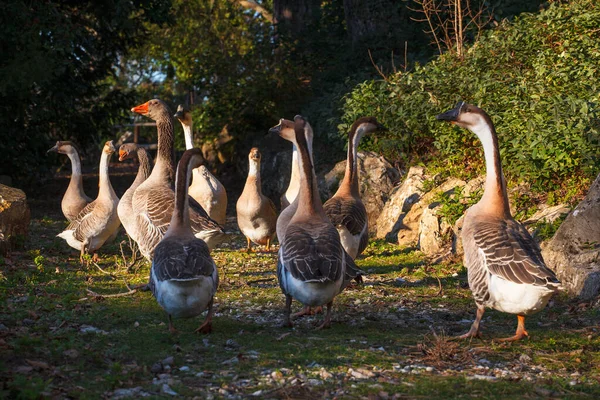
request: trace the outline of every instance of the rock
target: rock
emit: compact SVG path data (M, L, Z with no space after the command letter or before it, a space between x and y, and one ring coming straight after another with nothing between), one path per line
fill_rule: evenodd
M543 251L543 256L546 263L557 275L562 282L563 287L570 295L578 297L583 300L588 300L592 299L600 294L600 174L593 183L587 195L567 217Z
M0 254L6 254L16 246L27 235L30 219L30 211L27 202L26 194L21 190L0 184Z
M411 167L406 175L402 184L391 193L390 198L385 204L377 220L376 233L376 237L380 239L385 239L392 242L396 241L398 232L402 225L403 219L412 206L423 196L422 184L425 179L424 167Z
M563 204L558 205L554 206L549 206L543 203L536 212L529 218L525 221L523 223L533 237L538 243L542 241L538 236L538 230L535 225L539 222L551 223L555 221L561 217L568 214L570 210L570 208Z
M450 250L451 242L450 238L448 235L451 229L448 224L440 220L437 214L439 207L434 203L424 209L420 222L419 229L419 240L418 245L421 251L427 255L432 256L441 254Z
M142 397L147 397L151 395L144 391L140 385L139 387L129 388L123 388L114 390L114 391L110 397L112 399L121 399L133 397L137 398Z
M429 207L440 193L450 193L457 187L461 187L466 185L465 181L455 178L449 178L436 188L425 194L422 197L410 210L403 219L401 228L398 233L398 243L400 246L411 247L417 246L421 235L420 226L421 218L425 209ZM424 232L423 234L428 234Z
M377 224L378 218L393 189L394 185L400 178L400 173L384 158L372 152L358 152L358 165L360 194L368 215L369 231L373 235L377 230ZM337 190L344 176L346 165L346 159L337 163L332 170L325 174L324 179L324 188L327 193L327 198L332 197Z

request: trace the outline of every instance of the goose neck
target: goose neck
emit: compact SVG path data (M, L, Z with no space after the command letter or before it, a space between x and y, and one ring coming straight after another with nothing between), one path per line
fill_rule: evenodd
M151 172L150 161L148 154L143 148L137 148L137 154L139 165L135 180L132 186L135 187L139 186L143 182L148 178Z
M73 150L66 154L69 158L71 163L72 171L69 187L78 187L82 192L82 177L81 164L80 159L78 153L74 150Z
M109 161L112 155L111 153L102 152L99 169L99 190L98 197L112 197L116 196L113 189L110 181L109 172Z
M185 142L186 146L186 150L192 149L194 147L193 138L192 124L184 123L182 123L182 125L184 133Z
M191 157L186 157L186 159L182 159L178 167L175 183L175 205L168 231L183 230L191 232L188 189L192 174L192 169L189 167L192 159Z
M300 186L298 196L299 201L298 204L297 214L308 215L324 215L324 211L319 196L317 184L317 179L314 170L311 154L307 142L300 140L297 144L299 155L298 160L298 164L300 176Z
M364 130L361 125L353 135L352 132L349 136L346 168L344 178L340 187L340 189L348 191L352 194L358 196L359 194L358 174L357 165L357 151L360 141L364 134Z
M174 164L174 143L173 124L170 117L164 117L158 120L157 119L158 142L158 146L156 164L151 174L152 178L172 182L175 173Z
M491 121L486 123L482 122L475 126L472 130L478 137L483 145L486 168L486 177L483 196L479 203L484 205L486 210L492 213L501 214L510 216L509 206L506 188L506 183L503 176L502 170L497 136Z
M257 188L260 189L261 185L260 166L260 162L259 161L250 159L249 162L249 170L247 180L247 184L251 184Z

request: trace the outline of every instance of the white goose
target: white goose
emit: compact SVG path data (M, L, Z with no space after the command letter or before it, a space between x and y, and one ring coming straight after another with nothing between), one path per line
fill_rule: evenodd
M121 197L117 209L119 218L128 235L135 241L137 241L137 230L138 226L135 222L135 215L132 203L135 190L147 179L151 172L151 158L144 148L134 143L127 143L120 146L119 151L119 161L123 161L137 156L139 163L137 174L132 184Z
M329 327L331 323L331 309L333 300L359 271L341 245L338 233L325 214L318 193L316 178L308 149L306 122L302 116L296 116L294 122L294 135L287 129L282 129L282 123L270 130L295 144L299 152L300 188L296 201L297 208L287 227L279 249L277 272L280 286L286 298L285 324L291 327L291 307L292 299L296 299L306 306L316 306L327 305L327 311L324 322L319 328Z
M260 168L261 154L258 148L252 148L249 153L249 170L246 182L243 191L236 204L237 221L240 229L247 239L247 251L251 251L251 242L266 246L266 251L270 251L270 245L276 233L277 211L272 201L262 193L260 173Z
M205 165L201 165L200 167L193 169L192 182L187 193L200 204L211 218L223 226L226 222L227 196L225 188L217 178L209 171ZM187 150L194 148L193 142L192 115L190 111L179 105L174 116L179 120L182 126Z
M69 141L57 141L55 146L48 150L48 152L55 152L67 155L71 162L72 172L70 182L61 202L61 208L64 215L70 222L76 219L78 215L93 199L86 195L83 188L82 180L81 161L77 149L73 143Z
M69 225L64 231L57 235L66 241L71 247L80 251L80 261L83 262L83 255L86 253L94 252L98 249L107 241L115 237L120 225L120 223L117 213L117 207L119 200L112 187L108 171L109 161L112 155L116 151L112 141L107 141L104 146L100 160L99 179L99 191L98 196L94 201L87 205Z
M172 186L174 172L173 155L174 133L171 112L165 103L157 99L153 99L143 104L135 107L131 110L155 120L157 124L158 138L158 146L156 163L149 177L135 190L132 202L133 209L136 213L137 235L137 243L141 252L148 260L152 260L154 249L168 229L173 211L175 195ZM192 229L197 237L205 241L208 246L212 248L226 237L221 226L211 219L200 205L192 199L190 203L190 214Z
M479 326L486 306L500 311L517 315L518 323L516 334L501 341L511 341L518 340L528 335L525 329L525 317L540 311L544 308L553 294L558 290L560 283L553 272L545 264L538 247L525 228L511 217L504 177L502 171L497 137L492 121L484 111L477 107L460 101L455 108L437 116L439 120L448 121L476 134L483 146L486 165L486 178L483 196L479 202L466 211L462 233L464 252L464 263L468 271L468 279L477 307L477 316L470 330L461 338L466 338L479 336Z
M208 313L204 322L195 332L210 333L212 329L213 301L218 285L218 275L217 268L212 258L208 247L204 241L195 237L190 222L189 197L187 193L192 169L199 165L203 160L200 149L192 149L186 151L179 162L176 177L175 204L169 228L155 249L151 270L149 287L161 307L167 312L169 321L169 328L172 333L176 332L172 322L172 317L181 318L190 318L201 314L204 310L208 309Z
M354 122L348 136L348 151L345 175L335 195L323 205L325 212L339 233L342 244L347 253L354 259L364 251L368 244L368 219L366 209L361 199L358 180L357 159L357 149L361 139L365 134L387 129L373 117L362 117Z

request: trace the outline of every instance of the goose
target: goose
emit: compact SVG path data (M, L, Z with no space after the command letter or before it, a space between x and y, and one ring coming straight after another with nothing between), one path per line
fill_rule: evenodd
M260 172L261 153L258 148L252 148L249 153L249 170L246 182L243 191L236 204L237 219L240 229L247 239L247 251L251 252L251 243L253 242L259 245L265 245L268 252L270 249L270 245L276 233L277 211L272 201L262 194Z
M323 206L326 214L338 231L343 246L347 253L354 259L364 251L368 243L368 219L366 209L360 197L357 166L357 149L363 135L380 130L387 129L373 117L362 117L354 122L348 136L348 151L345 175L336 193Z
M137 174L133 183L122 196L118 205L117 210L119 218L128 235L135 241L137 241L137 226L135 222L135 216L132 204L133 196L136 189L147 179L151 172L151 158L144 148L134 143L127 143L120 146L119 151L119 161L123 161L137 156L139 163Z
M61 202L61 208L64 215L67 219L70 222L76 219L78 215L88 204L92 202L91 198L85 194L83 187L81 165L79 154L75 145L69 141L57 141L55 146L48 150L48 152L55 152L67 155L71 162L72 172L70 182Z
M288 192L290 196L286 198L291 202L283 209L284 204L282 201L282 209L277 219L276 228L277 237L280 243L284 238L286 229L291 219L295 213L298 205L296 201L300 182L298 160L298 151L296 145L292 143L293 147L292 168L292 172L290 182L290 186L296 186L295 194L292 192L286 191L286 197ZM294 121L281 118L277 126L270 129L269 133L276 133L281 136L294 137L295 133L294 128ZM312 153L313 131L308 121L305 121L305 133L308 152L312 163L314 163Z
M120 223L117 213L117 207L119 200L114 191L111 184L108 171L109 161L112 155L116 151L112 141L107 141L104 145L100 160L99 179L99 190L98 197L84 208L62 233L56 235L66 241L71 247L80 251L80 262L83 262L83 254L97 251L106 241L116 236Z
M525 317L540 311L544 308L554 293L558 291L560 284L554 273L545 264L537 245L523 225L512 218L510 211L505 180L502 172L498 140L493 123L490 118L481 108L460 101L455 108L437 116L438 120L446 121L471 131L478 137L483 146L486 168L486 177L483 196L479 202L467 210L464 219L462 238L464 249L464 264L468 271L468 279L477 307L476 318L469 331L460 338L479 337L479 326L486 307L503 312L517 315L518 322L515 335L499 341L515 341L529 335L525 329Z
M222 225L226 224L227 194L225 188L217 178L209 171L205 165L201 165L200 167L193 170L192 183L189 188L188 193L194 199L204 208L208 215L218 223ZM179 120L183 128L186 146L186 150L193 149L193 145L192 116L190 111L179 105L174 116Z
M201 314L204 310L209 309L205 320L195 332L208 333L212 332L213 301L218 285L218 273L216 265L210 255L210 251L206 243L194 235L190 220L189 197L187 193L192 169L196 167L203 160L200 149L192 149L185 152L178 164L176 177L175 206L168 229L156 247L154 253L151 270L149 287L159 304L168 314L169 326L170 333L175 333L172 318L190 318Z
M175 196L172 186L174 172L173 153L174 132L171 112L166 104L158 99L153 99L131 109L131 111L144 115L156 121L158 133L158 146L156 163L149 177L135 190L132 201L133 210L135 210L135 218L137 241L140 252L151 262L156 245L160 242L168 228L173 211ZM211 219L200 205L192 199L190 203L190 216L192 229L197 238L204 240L211 250L226 237L221 226Z
M305 119L299 115L294 118L294 134L281 123L270 130L296 145L299 155L300 188L296 201L296 209L285 230L278 254L277 274L280 287L286 298L285 325L292 326L291 309L292 300L296 299L307 307L327 305L326 317L319 329L331 327L331 309L333 300L360 271L342 247L338 233L325 214L319 197L316 179L308 145Z

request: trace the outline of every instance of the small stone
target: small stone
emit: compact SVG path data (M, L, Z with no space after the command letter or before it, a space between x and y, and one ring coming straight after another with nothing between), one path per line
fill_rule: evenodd
M226 342L225 346L229 348L236 349L240 347L240 346L236 341L232 339L228 339Z
M436 369L433 367L429 366L424 369L428 372L432 372Z
M162 360L162 364L165 366L169 366L173 364L174 362L174 358L173 356L169 356Z
M262 390L258 390L254 392L253 391L252 396L253 396L257 397L262 395L263 393L263 391Z
M161 373L163 370L163 365L161 362L157 362L152 365L150 371L152 372L150 373L156 374Z
M381 398L383 400L387 400L389 398L389 394L388 393L384 391L380 391L378 394L379 398Z
M27 326L31 326L35 324L35 321L31 319L27 318L26 318L22 320L22 324Z
M574 386L577 385L577 381L570 381L569 384L570 386Z
M312 378L310 379L308 379L307 382L310 386L315 386L322 385L323 382L321 380Z
M135 328L139 327L139 325L140 325L138 321L135 321L133 325Z
M490 364L490 361L484 358L478 360L479 364L481 364L485 365Z
M325 369L321 369L319 373L319 375L323 380L327 380L333 378L333 374L332 374L326 370Z
M173 396L177 396L178 394L177 392L173 391L168 384L167 385L166 383L162 385L161 390L162 393L167 394Z
M183 366L179 368L179 371L185 372L190 370L191 369L187 366Z
M523 363L526 363L531 361L532 360L531 357L526 354L521 354L519 358L519 361Z
M4 324L0 323L0 332L8 331L9 330Z

